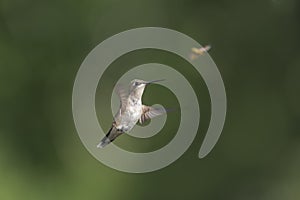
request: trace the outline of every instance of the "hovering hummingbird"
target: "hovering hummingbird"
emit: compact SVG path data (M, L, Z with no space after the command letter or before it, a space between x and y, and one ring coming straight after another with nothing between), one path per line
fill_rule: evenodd
M130 85L129 94L121 85L117 85L116 92L120 100L120 107L119 111L115 114L114 120L110 129L104 138L100 142L97 146L97 148L102 148L104 147L113 141L119 136L124 133L129 132L136 124L139 121L140 124L144 123L146 120L151 119L157 116L164 114L165 110L161 108L156 108L148 106L142 104L142 97L145 87L149 84L157 82L162 80L147 81L135 79L131 81Z

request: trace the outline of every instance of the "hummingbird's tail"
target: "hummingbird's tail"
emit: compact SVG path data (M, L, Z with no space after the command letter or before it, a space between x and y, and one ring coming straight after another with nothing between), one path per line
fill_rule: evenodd
M122 134L123 133L114 126L112 126L108 133L106 135L100 142L97 146L97 148L103 148L114 140L117 139L115 138Z
M111 142L108 137L105 136L100 142L97 146L97 148L103 148Z

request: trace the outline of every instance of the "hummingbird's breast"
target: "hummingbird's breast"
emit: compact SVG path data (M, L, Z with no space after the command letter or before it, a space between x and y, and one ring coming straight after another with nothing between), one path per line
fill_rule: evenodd
M141 101L134 101L128 100L127 106L126 107L122 113L118 116L117 117L116 121L118 122L117 124L117 128L123 130L124 132L128 132L135 126L137 122L140 118L142 113L142 105Z

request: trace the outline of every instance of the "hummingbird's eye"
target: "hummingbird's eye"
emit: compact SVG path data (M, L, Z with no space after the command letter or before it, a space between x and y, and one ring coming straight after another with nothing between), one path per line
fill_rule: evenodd
M138 86L140 84L137 82L135 82L135 86Z

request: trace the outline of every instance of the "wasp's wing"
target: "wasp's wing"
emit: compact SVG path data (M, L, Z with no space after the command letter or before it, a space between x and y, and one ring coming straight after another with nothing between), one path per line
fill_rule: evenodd
M161 115L166 113L166 110L162 108L154 108L156 107L142 105L142 114L139 120L140 124L144 123L145 121Z

